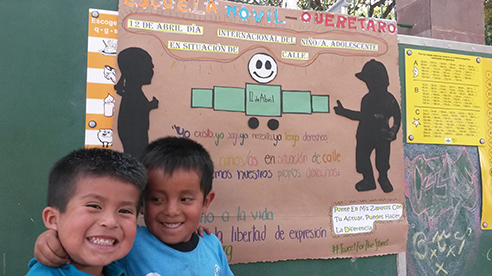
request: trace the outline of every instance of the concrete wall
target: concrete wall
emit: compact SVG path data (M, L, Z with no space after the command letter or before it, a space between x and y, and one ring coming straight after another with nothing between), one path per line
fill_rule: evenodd
M396 5L397 13L397 23L414 26L411 28L399 27L398 34L418 36L439 39L472 43L479 44L485 44L484 27L484 4L483 0L398 0Z

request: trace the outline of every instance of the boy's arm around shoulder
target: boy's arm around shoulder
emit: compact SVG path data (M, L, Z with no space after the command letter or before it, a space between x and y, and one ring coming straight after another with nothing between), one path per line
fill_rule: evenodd
M58 238L56 230L47 230L40 234L37 239L35 243L34 252L34 256L38 262L44 265L51 267L58 267L70 263L70 260L68 255L61 244Z

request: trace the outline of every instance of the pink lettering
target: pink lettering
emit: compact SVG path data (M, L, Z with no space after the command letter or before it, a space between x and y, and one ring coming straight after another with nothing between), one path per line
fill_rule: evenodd
M336 27L339 28L345 28L345 23L347 20L347 18L343 16L338 15L337 22L337 23Z
M386 28L386 23L381 21L379 21L378 24L378 31L384 33Z
M350 16L348 18L348 28L351 29L357 29L357 27L355 25L356 21L356 17Z
M325 26L334 27L334 23L330 23L332 22L334 18L334 14L326 14L325 22Z

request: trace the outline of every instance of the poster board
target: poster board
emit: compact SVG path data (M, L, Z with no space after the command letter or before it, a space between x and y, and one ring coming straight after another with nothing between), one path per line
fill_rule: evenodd
M485 142L485 113L483 71L485 60L480 57L415 49L410 47L405 50L406 93L407 109L407 130L408 134L406 138L408 143L416 143L483 146Z
M490 142L489 135L485 135L484 141L480 143L473 141L474 146L455 145L441 141L424 143L422 140L404 144L407 214L409 229L406 257L407 275L475 275L486 274L490 267L490 234L486 231L482 231L484 217L488 211L486 200L487 186L487 176L483 158ZM413 117L415 113L415 104L410 102L415 95L413 59L408 59L408 50L412 48L412 53L426 53L426 57L439 57L448 59L444 68L449 68L450 63L457 60L473 62L480 65L478 72L483 75L475 75L476 80L474 84L483 87L475 94L486 98L486 73L492 52L488 46L400 35L399 40L400 62L400 72L402 84L402 100L405 110L405 136L407 140L415 128ZM488 133L488 115L486 101L482 100L484 107L481 114L486 131ZM463 79L470 76L467 72L461 72L458 76ZM464 102L471 103L474 95L468 95ZM463 86L463 82L456 82L455 86ZM431 91L440 96L440 91ZM444 120L454 119L447 116ZM456 72L448 70L451 75ZM450 85L446 84L449 90Z
M492 102L490 98L492 85L492 62L488 47L481 47L481 52L475 52L478 45L473 47L463 43L453 43L459 47L473 53L450 51L449 47L424 49L408 47L403 50L405 63L406 129L406 138L408 143L418 143L452 145L474 145L478 148L480 159L480 167L482 179L482 193L483 199L481 229L490 229L489 223L492 219L491 209L492 205L491 170L492 153L491 149L492 141Z
M113 122L115 104L114 95L114 85L116 82L116 62L117 40L118 26L117 28L118 12L98 9L89 9L88 26L87 58L86 117L85 142L86 148L100 147L101 148L112 148L113 132L112 128Z
M492 59L490 58L484 60L483 80L484 86L484 97L485 109L484 114L485 118L486 140L484 146L479 149L482 180L482 197L483 203L481 225L482 230L488 230L492 229L492 155Z
M131 52L133 56L145 56L137 70L142 84L137 92L145 95L146 116L134 116L123 128L121 122L115 122L114 148L137 155L141 145L131 145L122 139L131 124L148 126L148 141L169 135L195 139L210 151L215 165L214 189L217 197L200 222L212 229L222 242L230 263L241 263L298 259L356 257L396 253L404 250L407 226L404 213L402 145L396 137L401 137L399 106L399 82L395 23L342 15L243 5L230 2L152 3L145 1L120 1L118 49L119 54ZM391 154L375 163L374 159L358 168L366 173L367 181L362 182L356 167L356 150L358 139L362 149L373 151L364 141L382 141ZM372 114L360 113L362 97L369 93L365 81L384 90L390 108ZM129 116L123 108L124 96L116 95L118 120ZM116 79L128 83L130 68L120 64ZM363 132L369 126L378 128L378 134ZM153 73L148 70L148 55L152 59ZM378 149L383 157L386 150ZM367 123L366 118L377 118Z

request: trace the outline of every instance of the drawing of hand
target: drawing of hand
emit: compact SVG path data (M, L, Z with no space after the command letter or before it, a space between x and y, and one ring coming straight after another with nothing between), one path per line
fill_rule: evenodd
M150 103L151 109L155 109L158 108L158 103L160 102L156 99L158 98L153 97L152 101Z
M334 107L334 110L337 115L344 115L346 110L343 106L339 100L337 100L337 106Z

